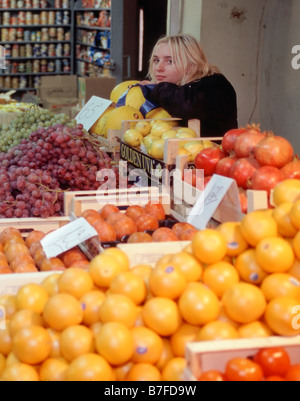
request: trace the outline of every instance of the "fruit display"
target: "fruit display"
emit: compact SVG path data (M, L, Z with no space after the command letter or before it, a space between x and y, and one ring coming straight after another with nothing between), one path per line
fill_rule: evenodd
M205 176L211 176L216 174L235 179L240 191L241 201L245 198L246 189L261 190L266 191L269 196L277 184L288 179L299 179L300 175L299 170L300 164L297 156L294 155L294 150L292 146L285 138L275 135L271 132L262 132L259 126L253 125L245 128L231 130L225 134L222 142L222 146L218 149L204 150L197 155L195 161L195 165L197 169L203 169ZM247 203L242 201L243 212L247 212Z
M81 125L72 124L68 126L60 124L48 127L49 122L46 127L40 127L26 139L22 139L19 145L15 146L6 153L0 153L0 174L2 186L0 190L0 218L40 217L45 218L63 213L63 205L64 191L95 190L108 180L105 174L101 175L101 170L111 169L111 173L117 178L112 185L117 185L118 171L107 154L99 149L100 145L97 140L86 132Z
M299 201L296 201L289 212L274 214L277 209L250 213L239 223L223 223L216 229L206 229L195 233L190 244L182 252L162 257L153 269L147 265L131 266L127 254L116 248L106 249L83 268L72 267L58 274L51 275L39 285L25 284L15 296L1 296L0 303L5 306L7 322L5 330L0 331L0 380L90 380L165 381L184 380L184 372L187 365L185 358L186 343L243 338L249 339L273 336L295 336L300 334L299 324L295 324L299 315L300 283ZM112 206L101 209L102 219L114 217ZM294 232L287 236L282 232L283 228L294 228ZM0 238L11 242L11 234L7 233ZM86 216L87 220L96 221L91 211ZM21 243L15 238L13 245L22 247ZM260 379L269 378L269 374L263 373ZM138 211L132 208L131 215L137 215ZM263 367L263 358L259 358L259 364ZM239 367L247 369L244 361Z
M259 350L250 358L238 357L228 360L226 367L224 372L214 371L207 371L202 373L198 379L200 381L233 381L237 382L266 381L300 381L300 364L292 364L290 356L286 349L282 347L277 347L275 348L268 348Z

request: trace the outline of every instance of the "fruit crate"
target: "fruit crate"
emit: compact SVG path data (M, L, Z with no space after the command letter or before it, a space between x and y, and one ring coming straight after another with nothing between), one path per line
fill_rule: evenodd
M70 222L70 217L51 217L46 219L36 218L23 218L17 219L19 218L7 219L0 219L0 233L6 229L12 227L17 229L21 232L23 237L26 238L29 233L33 231L41 231L45 233L49 233L49 232L57 229L62 227Z
M166 215L170 215L170 197L169 193L165 192L160 193L159 188L154 186L152 187L139 188L137 187L122 189L102 191L94 191L66 192L64 201L66 214L70 215L73 213L76 217L80 217L84 211L90 209L99 210L106 204L112 204L126 210L127 207L131 205L144 205L151 201L156 202L160 202L164 207Z
M110 154L114 161L118 161L120 156L120 143L122 135L122 130L108 130L107 134L107 138L102 137L94 134L90 134L95 137L96 137L98 142L100 142L101 146L106 153Z
M254 356L259 350L268 348L279 347L285 348L289 354L292 364L300 364L300 336L290 337L272 337L253 339L241 339L217 341L193 342L187 344L186 349L186 353L187 367L185 373L186 380L193 381L197 381L201 374L208 371L213 370L224 372L227 364L231 359L237 357L246 358Z

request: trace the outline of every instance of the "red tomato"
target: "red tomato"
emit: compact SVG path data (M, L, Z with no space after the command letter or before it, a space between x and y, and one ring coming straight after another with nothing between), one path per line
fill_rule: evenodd
M236 180L239 187L241 187L245 189L249 189L251 186L251 180L255 171L257 170L260 166L256 160L251 158L244 158L237 160L233 165L230 172L230 178L232 178Z
M209 371L204 373L199 377L198 381L203 382L220 382L225 381L225 379L222 373L218 371Z
M270 196L271 190L273 190L277 184L283 181L283 176L280 170L274 167L268 166L263 166L256 170L253 175L252 180L252 189L257 190L262 190L267 191Z
M262 369L258 364L246 358L234 358L227 363L225 376L228 381L234 381L238 382L243 381L262 381L264 376Z
M204 149L196 156L195 161L195 165L197 169L203 169L204 171L205 176L211 176L215 174L217 165L221 159L225 158L225 154L220 148L216 147L217 148L210 148Z
M295 381L299 382L300 380L300 366L299 364L297 365L292 365L289 369L284 377L286 381Z
M264 373L265 377L276 376L284 376L288 371L291 365L290 360L289 354L281 347L276 348L262 349L254 356L254 361L260 365Z

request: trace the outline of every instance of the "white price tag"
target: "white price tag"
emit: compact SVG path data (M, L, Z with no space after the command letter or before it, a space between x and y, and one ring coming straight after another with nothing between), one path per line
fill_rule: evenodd
M93 125L97 120L106 110L112 103L112 101L95 96L92 96L92 97L86 104L83 108L75 118L78 124L82 124L84 128L88 131Z
M91 238L98 236L97 232L84 218L80 218L49 234L40 241L42 245L47 258L55 257L77 246Z
M215 214L222 214L222 218L218 219L218 221L224 221L224 213L228 219L234 221L239 220L241 216L240 202L238 188L235 180L225 177L217 175L214 175L198 199L191 211L187 219L188 222L200 230L205 229L208 223Z

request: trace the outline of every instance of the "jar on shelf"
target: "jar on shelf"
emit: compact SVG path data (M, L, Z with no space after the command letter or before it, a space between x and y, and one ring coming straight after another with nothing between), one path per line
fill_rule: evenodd
M4 77L0 75L0 87L3 88L4 86Z
M41 74L42 73L47 73L47 60L41 60L40 65Z
M36 31L36 40L37 42L41 42L41 31Z
M27 9L31 9L32 7L32 1L30 0L25 0L25 8Z
M25 47L26 58L27 56L28 58L33 56L33 48L31 44L26 44Z
M4 12L3 15L3 20L2 25L10 25L10 12Z
M22 45L20 47L20 57L25 57L26 55L25 47L26 46Z
M11 81L12 89L18 89L19 87L19 78L17 77L13 77Z
M69 13L68 11L64 11L63 14L63 25L69 25L70 23L70 18Z
M47 8L48 4L47 0L40 0L40 8L45 9L43 8Z
M32 73L33 69L33 64L32 62L28 60L26 63L25 69L26 67L26 73Z
M51 73L54 72L55 72L55 62L53 61L49 61L48 64L47 68L47 72Z
M41 55L41 46L38 44L34 44L33 51L33 56L36 57L40 57Z
M26 14L26 25L32 25L33 20L32 13L31 11L27 11Z
M27 42L31 40L31 31L27 30L25 30L24 33L24 41Z
M51 27L49 30L49 35L51 39L56 39L57 35L57 31L56 28Z
M24 8L25 4L24 5L24 0L17 0L17 8Z
M21 89L25 89L27 86L27 78L25 76L21 76L19 82L19 88Z
M40 14L36 13L34 14L33 15L33 25L40 25Z
M68 0L62 0L62 8L67 9L65 8L70 8L70 1Z
M49 32L48 28L42 28L41 33L41 41L46 42L44 41L49 41Z
M62 8L62 0L55 0L55 8Z
M40 8L40 0L33 0L33 8L35 9L36 8Z
M12 42L16 41L17 37L17 29L15 28L10 28L9 31L9 41Z
M11 87L11 78L10 76L6 76L4 80L4 88L6 89L10 89Z
M18 25L18 16L15 14L13 14L10 19L10 25Z
M56 55L56 51L55 46L54 44L50 44L48 47L48 56L51 57L55 57Z
M10 8L14 9L17 8L17 0L10 0Z
M34 77L33 87L36 88L38 88L40 85L40 77Z
M58 57L62 57L63 55L63 48L62 44L57 44L56 47L56 56Z
M25 73L25 63L19 63L18 66L18 71L16 72L21 73Z
M57 28L57 40L59 41L63 41L65 37L64 34L64 29L62 28Z
M64 52L63 50L64 57L70 57L71 48L70 44L66 43L65 45L64 43Z
M16 58L20 56L19 47L20 46L16 44L12 46L12 52L11 54L13 58Z
M70 41L71 39L71 31L69 30L65 32L64 35L64 40L66 41Z
M2 28L1 33L1 41L4 42L8 42L9 40L9 30L6 28Z
M19 40L19 41L23 39L24 35L24 29L22 28L17 28L17 40Z
M8 44L6 44L4 45L5 51L5 53L6 57L11 57L12 53L12 46Z
M6 9L10 8L10 1L8 0L3 0L3 4L2 8Z
M50 11L48 14L48 24L50 25L54 25L55 23L55 13L54 11Z
M40 51L41 57L45 57L49 56L48 51L48 46L46 44L42 44L41 47L41 53Z
M18 14L17 18L18 20L18 25L25 25L26 23L26 13L23 11L19 11Z
M33 42L36 42L36 31L31 31L31 36L30 40Z
M55 24L58 25L62 25L63 21L63 15L62 11L57 11L55 14Z
M62 65L61 67L61 60L58 60L58 58L55 62L55 71L56 73L60 73L62 72L61 69Z
M40 15L41 23L43 25L47 25L48 23L48 13L46 11L42 11Z
M40 60L34 60L33 65L33 73L39 73L40 71Z
M63 68L63 72L70 72L70 64L68 59L64 59L62 62Z

